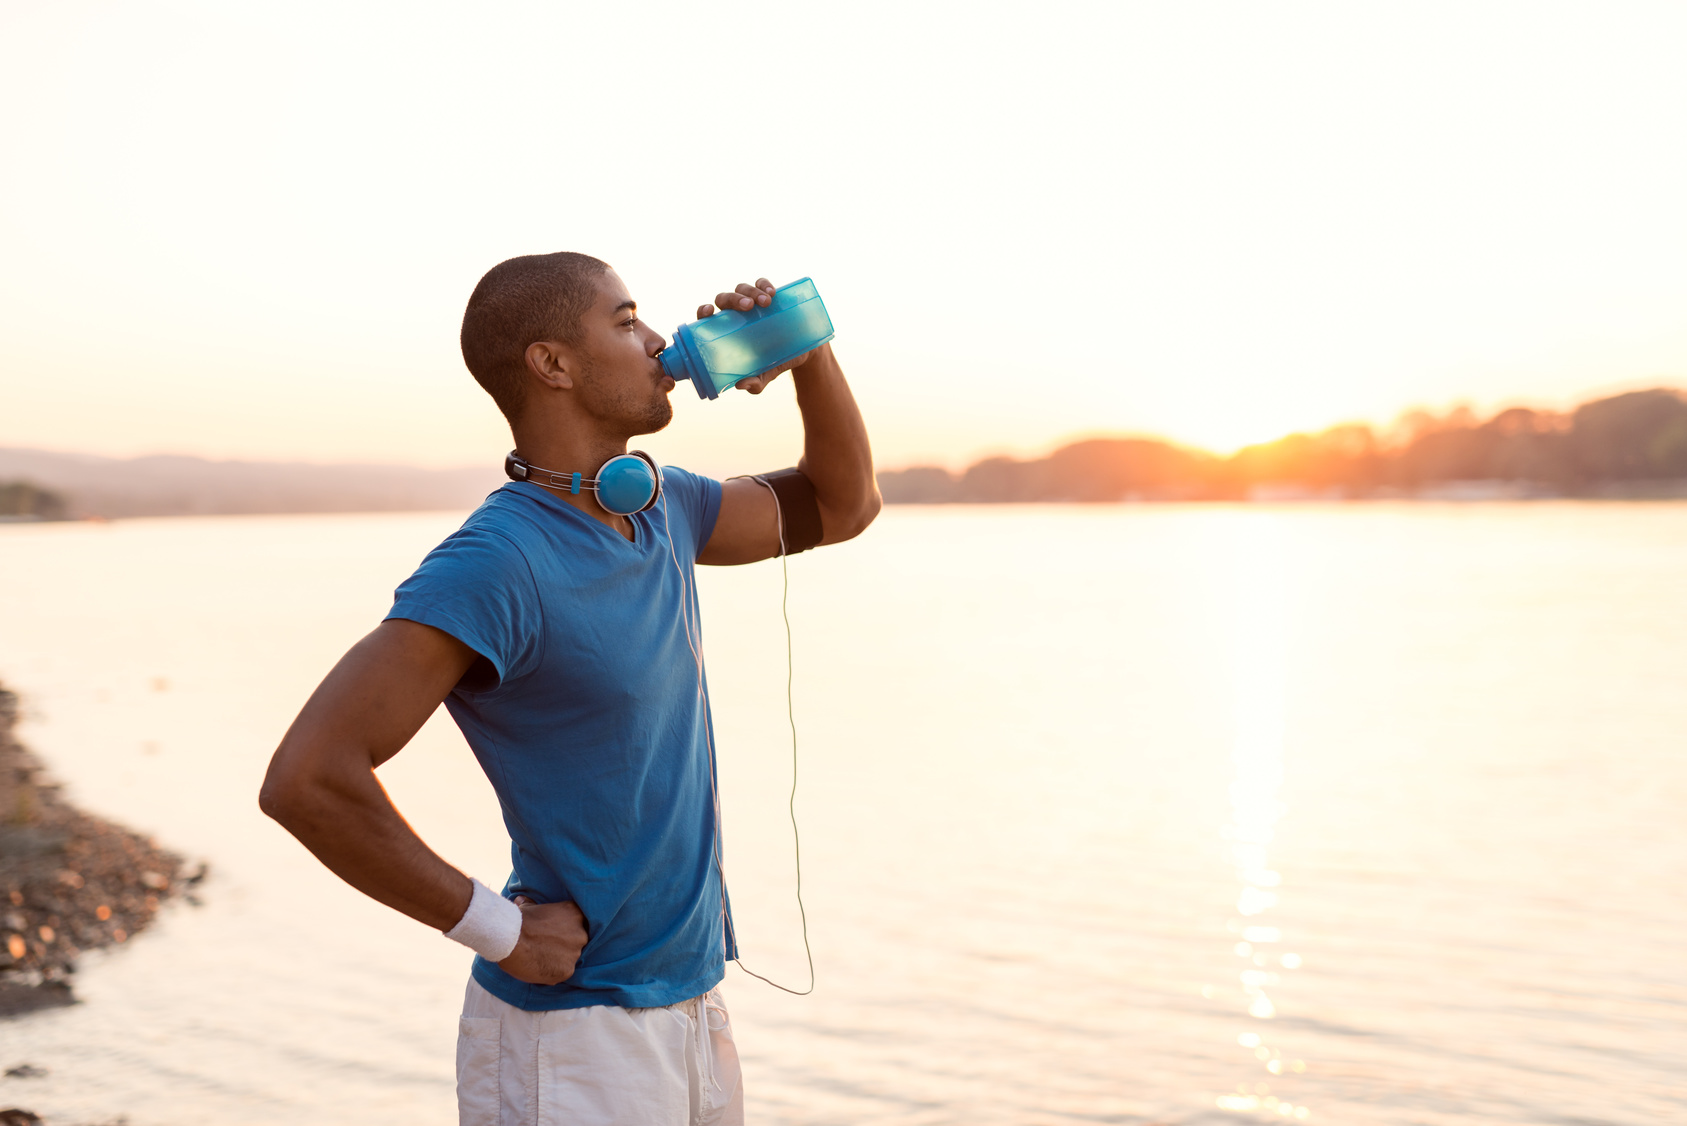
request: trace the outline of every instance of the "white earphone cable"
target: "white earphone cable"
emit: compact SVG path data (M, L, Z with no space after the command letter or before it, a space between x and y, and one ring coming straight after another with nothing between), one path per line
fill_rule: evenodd
M733 957L743 971L774 987L797 996L806 996L814 991L816 978L804 904L802 899L800 837L795 808L798 778L798 737L794 714L794 648L788 609L789 579L783 514L777 493L764 477L749 477L768 489L775 503L783 584L781 607L787 642L787 709L792 738L792 784L788 802L788 809L792 827L796 869L796 895L810 977L808 988L802 990L792 989L751 970L740 957ZM720 803L709 700L704 685L700 630L694 585L687 580L674 549L665 492L660 500L670 557L681 584L682 623L697 670L697 693L703 709L714 824L713 855L720 884L723 955L727 951L727 896L721 845Z
M668 516L666 492L659 496L670 557L681 585L682 618L681 623L695 664L697 676L696 684L697 698L703 711L703 721L707 752L713 819L712 851L720 888L720 917L723 957L727 952L727 895L721 847L721 818L714 749L712 741L712 719L704 681L701 649L700 622L693 618L695 591L678 562ZM694 636L694 621L697 628Z
M787 640L787 710L792 742L792 759L791 788L788 801L788 812L792 827L795 867L796 896L810 978L809 986L803 990L796 990L780 984L750 969L740 956L735 960L745 972L770 985L797 996L804 996L813 992L816 982L813 955L808 933L806 910L802 897L800 834L795 808L798 780L798 736L794 713L794 656L792 632L788 610L789 579L788 557L782 508L777 493L763 476L750 477L768 489L774 500L778 522L782 584L781 612Z

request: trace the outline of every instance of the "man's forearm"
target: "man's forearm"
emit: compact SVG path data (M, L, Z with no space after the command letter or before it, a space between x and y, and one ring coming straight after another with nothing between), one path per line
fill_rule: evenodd
M334 770L305 781L287 780L285 770L278 776L273 765L260 799L263 809L297 837L323 864L356 889L439 931L454 931L464 919L474 895L472 881L425 846L392 805L371 768ZM513 949L491 953L471 936L450 935L486 956L500 958L498 965L518 980L550 986L571 977L588 937L584 917L577 905L568 902L537 905L519 899L521 918ZM355 753L329 756L337 761L357 761ZM278 760L289 749L285 739Z
M864 421L829 343L792 372L804 430L804 452L799 465L814 487L827 543L848 539L860 533L877 516L881 503L874 476L871 449Z
M365 769L363 778L312 779L285 796L266 797L265 809L330 870L363 893L435 929L445 931L454 926L468 907L473 886L467 877L426 846L394 808L372 771Z

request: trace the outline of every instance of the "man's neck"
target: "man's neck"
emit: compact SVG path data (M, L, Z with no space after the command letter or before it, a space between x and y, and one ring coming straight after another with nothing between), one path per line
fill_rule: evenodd
M537 434L524 431L515 434L517 454L536 467L567 474L578 473L584 478L592 478L606 461L627 452L627 439L616 440L596 435ZM535 481L539 485L629 539L634 539L631 518L607 512L599 503L595 492L583 488L579 493Z

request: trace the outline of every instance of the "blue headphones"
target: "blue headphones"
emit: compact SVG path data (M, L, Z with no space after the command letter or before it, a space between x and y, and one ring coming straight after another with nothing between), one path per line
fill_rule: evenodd
M579 472L565 473L534 466L512 450L505 459L505 473L513 480L526 481L566 490L576 496L584 489L596 492L599 505L614 515L628 516L654 507L661 494L661 471L649 454L636 450L611 458L602 465L594 478L585 478Z

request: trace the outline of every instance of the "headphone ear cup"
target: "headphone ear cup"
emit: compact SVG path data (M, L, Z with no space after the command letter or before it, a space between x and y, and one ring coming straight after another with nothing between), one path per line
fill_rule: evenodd
M597 471L595 489L599 504L606 510L616 515L628 516L652 508L660 494L660 472L648 455L630 453L612 458Z
M641 450L631 450L630 454L643 460L650 468L655 486L649 500L637 511L645 511L655 506L662 494L663 478L661 468L650 455Z

